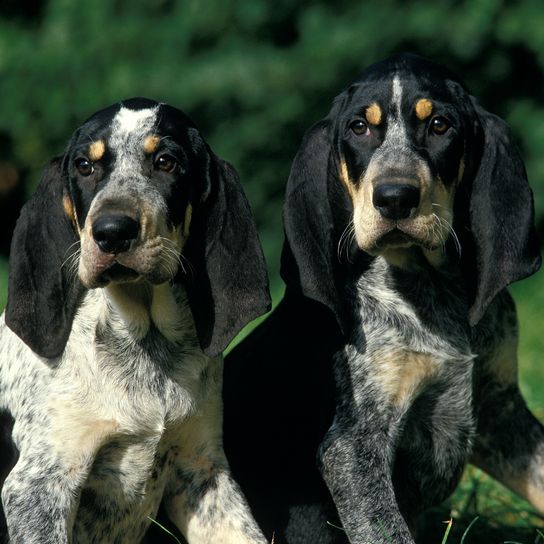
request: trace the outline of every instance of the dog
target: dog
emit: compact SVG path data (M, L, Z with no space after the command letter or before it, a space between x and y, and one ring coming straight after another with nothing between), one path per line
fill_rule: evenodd
M137 97L112 105L89 118L74 134L63 156L53 159L16 224L11 250L8 304L0 328L0 411L2 415L2 502L10 543L139 543L162 503L165 512L189 543L266 543L230 473L222 447L222 351L244 324L269 309L268 276L251 213L234 168L214 155L190 119L175 107Z
M335 99L328 116L309 129L296 156L287 185L284 213L285 242L282 257L282 275L286 284L285 296L271 316L228 356L225 377L225 449L232 468L265 534L275 533L276 543L412 544L418 518L424 510L443 501L455 488L467 462L474 463L544 512L544 428L526 408L517 384L517 322L514 303L505 286L538 271L540 258L534 227L533 202L522 159L504 122L481 107L455 75L443 67L414 55L399 54L369 67Z

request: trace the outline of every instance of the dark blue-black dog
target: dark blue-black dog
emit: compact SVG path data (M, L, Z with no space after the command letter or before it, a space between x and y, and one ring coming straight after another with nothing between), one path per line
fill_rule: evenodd
M544 511L544 429L527 409L518 389L516 360L517 326L515 306L505 286L535 272L541 263L534 231L532 197L522 160L503 121L480 107L461 82L446 69L415 56L399 55L370 67L335 99L329 115L308 130L293 164L284 207L285 240L281 273L287 285L285 297L269 318L227 358L225 385L225 438L227 457L265 534L277 543L414 543L414 526L421 511L444 500L454 489L467 462L474 463Z

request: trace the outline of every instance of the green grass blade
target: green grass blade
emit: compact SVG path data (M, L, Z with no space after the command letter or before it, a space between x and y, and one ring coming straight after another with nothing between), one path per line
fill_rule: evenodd
M447 540L448 540L449 534L451 530L453 522L453 519L451 519L447 522L445 522L447 525L447 527L441 544L446 544Z
M389 544L394 544L391 538L386 529L383 525L380 520L378 520L378 524L380 528L380 529L384 536L386 540Z
M160 523L149 516L147 516L150 521L155 524L160 528L166 533L174 539L177 544L181 544L181 543L177 537Z
M473 525L474 525L479 518L477 515L471 522L468 526L466 530L464 532L461 539L460 544L464 544L465 543L465 539Z

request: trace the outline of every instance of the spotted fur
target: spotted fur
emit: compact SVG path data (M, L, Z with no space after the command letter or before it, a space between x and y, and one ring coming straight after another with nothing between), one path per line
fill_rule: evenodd
M412 55L399 55L370 67L336 99L328 116L308 130L294 162L287 187L284 211L285 240L281 271L287 285L285 297L273 314L229 355L225 378L225 445L233 471L266 534L275 534L278 544L343 544L413 544L419 515L452 493L468 460L475 463L543 511L544 483L544 428L527 409L518 389L516 363L517 329L514 304L505 286L535 272L541 263L534 229L532 197L520 156L503 121L482 109L454 75L442 67ZM253 428L251 447L240 448L240 428ZM369 107L382 113L379 124L364 116ZM259 494L261 488L269 490L270 499Z
M179 110L144 99L132 99L97 113L76 131L63 157L54 160L46 170L38 190L25 207L15 230L11 256L9 303L0 325L0 409L3 425L2 440L13 455L2 457L2 502L5 518L2 539L16 543L140 543L161 505L188 543L266 543L231 473L222 448L222 349L242 325L268 308L266 272L253 221L233 168L214 157L194 126ZM222 225L221 240L216 225Z

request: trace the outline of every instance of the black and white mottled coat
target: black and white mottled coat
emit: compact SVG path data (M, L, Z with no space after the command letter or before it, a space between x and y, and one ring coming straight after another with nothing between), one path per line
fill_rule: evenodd
M266 535L275 534L277 544L341 544L414 543L418 516L428 507L444 500L454 489L467 462L473 462L533 504L540 511L544 511L544 428L526 408L517 384L517 322L514 304L505 286L537 271L541 260L534 230L532 197L522 160L505 123L479 106L460 81L444 68L413 55L399 55L370 67L336 98L328 116L308 130L293 164L284 207L285 241L281 272L288 286L283 301L267 320L229 355L225 378L225 448L233 471ZM241 428L255 429L250 447L240 448ZM270 490L266 497L258 492L264 487Z
M222 350L241 326L266 309L269 301L265 266L251 214L233 168L214 156L190 121L177 109L145 99L130 99L97 113L76 131L63 157L54 160L47 168L37 191L22 211L12 243L9 302L0 327L0 410L2 414L2 504L5 517L4 540L15 543L140 543L160 507L189 543L265 543L238 486L233 480L222 448Z

